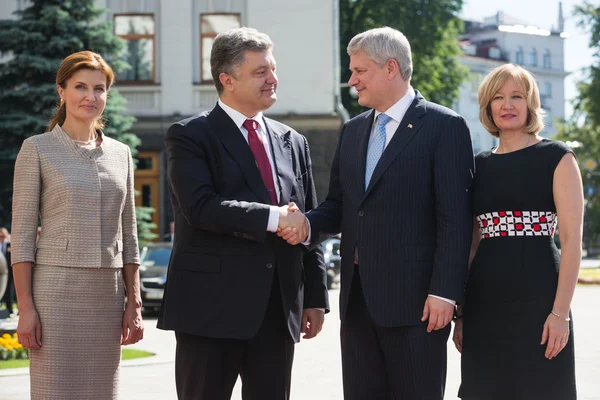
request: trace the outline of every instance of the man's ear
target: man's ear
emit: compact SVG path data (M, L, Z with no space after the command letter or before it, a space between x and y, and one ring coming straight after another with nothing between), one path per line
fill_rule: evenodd
M233 77L230 75L226 73L222 72L219 76L220 83L223 85L225 91L233 91Z
M400 69L398 64L396 60L394 59L389 59L386 63L385 67L387 70L389 79L396 77L395 76L400 74Z

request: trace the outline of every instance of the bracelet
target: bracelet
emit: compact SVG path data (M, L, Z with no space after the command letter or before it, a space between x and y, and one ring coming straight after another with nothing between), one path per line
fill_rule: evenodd
M552 310L551 313L553 315L559 318L562 318L560 314L557 313ZM566 317L565 319L564 317L564 321L568 322L572 319L570 317Z

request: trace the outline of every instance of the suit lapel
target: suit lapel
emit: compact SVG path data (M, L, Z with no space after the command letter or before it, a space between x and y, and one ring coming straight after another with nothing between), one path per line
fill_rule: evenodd
M356 146L358 152L355 158L358 162L357 183L360 193L364 193L365 189L365 183L366 158L371 129L374 119L375 110L371 110L371 112L365 115L357 128L358 134L358 146Z
M271 204L270 196L260 175L254 156L242 134L231 118L218 105L217 104L208 117L217 136L221 141L223 145L238 165L245 178L248 185L254 194L259 198L262 203Z
M279 204L284 205L288 203L291 197L291 194L294 183L292 179L295 175L293 169L293 162L290 137L291 133L289 130L285 130L279 129L275 124L269 124L268 118L263 118L267 131L274 160L274 164L278 181L274 183L278 185L280 191Z
M389 144L385 149L374 171L364 196L366 197L370 192L374 186L391 164L405 148L410 141L419 130L423 123L423 117L426 112L426 100L416 91L416 97L404 116L400 124ZM363 157L366 157L366 149Z

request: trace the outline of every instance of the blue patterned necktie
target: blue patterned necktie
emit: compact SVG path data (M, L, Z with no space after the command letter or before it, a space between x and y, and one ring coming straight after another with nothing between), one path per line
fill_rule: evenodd
M386 131L385 126L392 118L382 112L378 117L375 132L373 136L369 142L367 154L365 176L365 191L368 186L373 173L376 166L385 148L386 138Z

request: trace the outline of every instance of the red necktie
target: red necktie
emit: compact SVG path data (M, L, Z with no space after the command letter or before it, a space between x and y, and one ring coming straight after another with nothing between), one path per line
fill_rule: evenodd
M257 164L261 176L266 188L268 191L273 205L278 205L276 192L273 179L272 170L265 148L264 144L257 134L258 122L252 119L248 119L243 123L243 127L248 130L248 142Z

